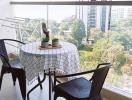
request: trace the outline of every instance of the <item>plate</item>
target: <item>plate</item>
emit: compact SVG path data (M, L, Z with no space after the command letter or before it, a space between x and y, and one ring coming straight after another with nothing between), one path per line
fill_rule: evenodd
M48 47L45 47L39 46L40 51L41 50L54 49L62 48L62 46L60 45L56 46L52 46L50 43Z

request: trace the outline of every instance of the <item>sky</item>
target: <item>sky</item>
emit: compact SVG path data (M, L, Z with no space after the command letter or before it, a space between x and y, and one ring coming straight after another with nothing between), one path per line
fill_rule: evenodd
M47 19L47 6L45 5L36 5L28 6L30 5L25 5L19 6L21 5L17 5L13 6L14 11L14 15L18 17L31 18L42 18ZM75 15L75 6L63 6L65 5L61 6L53 5L55 6L51 5L49 5L48 8L49 13L48 11L48 13L49 17L48 15L49 20L52 19L52 20L56 20L58 22L62 21L64 19L73 15Z
M18 17L31 18L42 18L47 19L47 5L29 5L31 6L27 5L13 5L14 11L14 15ZM64 19L73 15L75 15L75 7L77 6L70 5L72 6L68 5L70 6L58 5L60 6L54 5L49 5L48 8L49 11L48 16L49 20L57 20L55 21L60 22ZM52 1L50 2L55 1L72 1L70 0L38 0L41 1ZM38 1L36 0L11 0L14 1ZM78 0L71 0L74 1L80 1ZM132 0L126 0L128 1L132 1ZM124 0L120 0L121 2L122 1ZM82 0L85 1L87 0ZM119 1L119 0L116 0L117 1ZM115 0L113 0L114 2Z

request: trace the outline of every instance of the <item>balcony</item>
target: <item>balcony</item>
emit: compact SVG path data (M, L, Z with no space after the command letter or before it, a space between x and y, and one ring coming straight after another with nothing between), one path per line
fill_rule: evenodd
M91 12L92 6L84 5L34 5L36 4L24 5L25 4L20 5L13 3L11 5L12 10L10 11L12 12L9 16L9 13L3 17L0 23L2 24L0 32L4 33L1 38L9 37L18 39L27 43L38 40L41 40L42 36L41 29L41 23L46 22L51 35L51 38L56 37L64 41L68 41L74 43L78 48L80 53L81 65L82 70L93 69L89 66L94 66L101 62L108 61L112 63L113 67L110 71L104 86L104 95L109 98L113 98L108 96L110 91L120 97L123 97L123 95L129 98L132 98L130 95L132 94L132 67L132 54L131 56L132 42L131 43L132 35L131 36L132 29L131 19L132 15L132 6L97 6L96 4L97 9L94 9L94 12ZM76 36L73 30L75 25L79 21L83 24L77 27L79 31L84 31ZM81 36L81 42L77 37ZM106 7L106 11L104 13L104 7ZM81 26L83 30L79 30ZM88 41L92 40L92 42ZM114 99L119 97L115 97ZM121 11L119 10L124 9Z

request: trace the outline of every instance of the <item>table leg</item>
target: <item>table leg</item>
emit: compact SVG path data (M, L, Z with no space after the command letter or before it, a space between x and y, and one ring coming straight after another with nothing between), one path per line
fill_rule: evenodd
M29 94L36 88L42 84L42 82L44 82L46 78L45 72L44 71L44 76L43 80L42 80L31 89L29 91L27 94L27 100L29 100Z
M51 73L49 68L49 100L51 100Z
M40 77L38 74L38 83L40 83L41 82ZM40 86L41 91L43 88L41 83Z

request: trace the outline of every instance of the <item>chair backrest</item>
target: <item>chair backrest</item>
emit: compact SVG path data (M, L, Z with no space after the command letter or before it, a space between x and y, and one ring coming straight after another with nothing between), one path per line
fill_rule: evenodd
M101 68L97 68L93 75L92 84L90 93L90 97L95 97L99 95L103 85L108 72L111 65L109 64L110 65L105 65L105 66Z
M4 39L0 39L0 54L2 54L6 59L6 60L5 62L5 58L4 60L1 56L2 63L4 64L8 63L6 62L7 61L9 61L8 54L7 56L7 51L5 45Z

